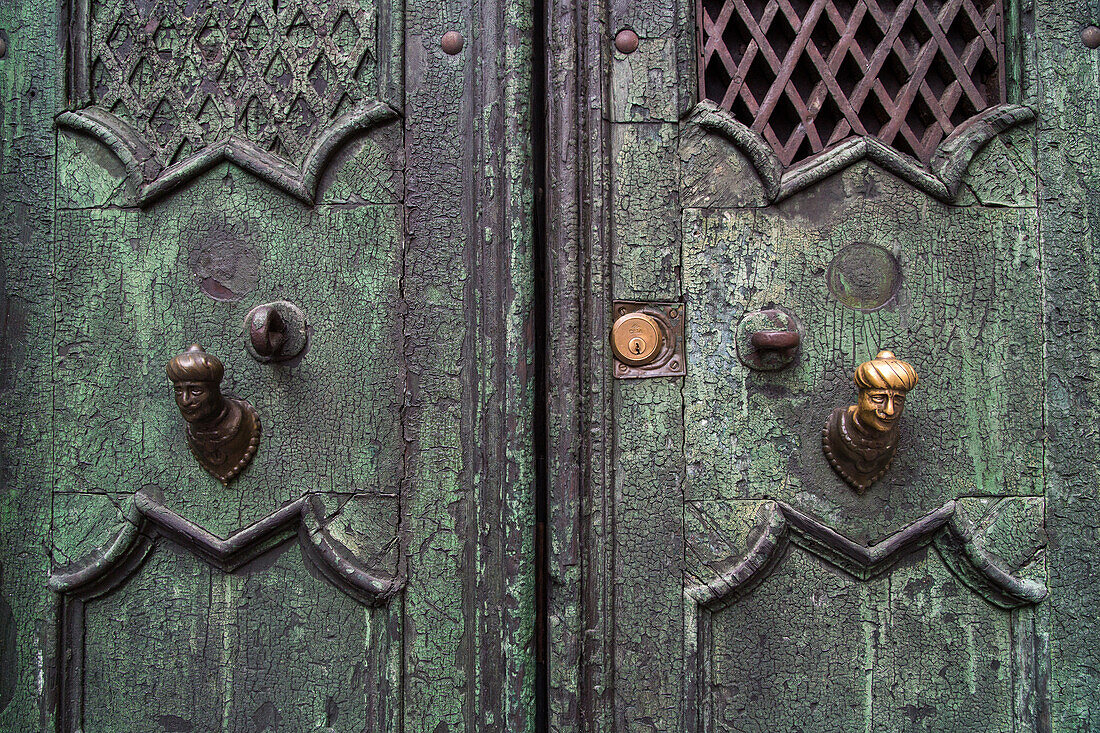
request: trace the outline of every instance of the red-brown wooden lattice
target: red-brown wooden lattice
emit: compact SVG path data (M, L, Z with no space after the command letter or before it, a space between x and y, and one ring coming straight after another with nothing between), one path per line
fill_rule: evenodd
M698 0L701 96L721 106L766 139L786 167L831 148L851 136L869 135L927 163L941 141L974 114L1004 101L1001 0Z

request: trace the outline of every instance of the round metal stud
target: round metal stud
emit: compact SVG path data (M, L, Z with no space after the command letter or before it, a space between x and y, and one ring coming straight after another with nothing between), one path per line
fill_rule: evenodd
M622 28L615 37L615 47L621 53L626 54L630 54L637 50L639 43L639 38L635 31L628 28Z
M464 43L464 39L462 35L456 31L447 31L442 37L441 42L442 49L449 55L456 55L462 50Z
M0 36L0 58L5 58L7 54L8 46L6 38Z
M1082 30L1082 40L1085 46L1091 49L1100 48L1100 28L1095 25L1091 25Z

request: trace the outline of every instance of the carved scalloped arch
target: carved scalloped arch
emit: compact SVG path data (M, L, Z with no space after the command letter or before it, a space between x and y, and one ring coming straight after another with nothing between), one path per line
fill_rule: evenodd
M969 531L955 517L956 503L952 501L875 545L866 546L858 544L813 518L782 502L767 502L764 519L751 534L756 538L744 554L711 579L703 581L695 579L685 584L685 594L692 603L712 609L721 608L753 590L782 562L787 544L791 543L864 581L887 572L909 552L919 547L932 544L948 569L974 592L1000 608L1012 609L1042 601L1047 595L1047 588L1038 581L1016 577L974 543Z
M705 101L698 104L691 114L689 121L728 140L744 153L760 177L769 202L780 201L862 160L869 160L921 190L944 202L951 202L957 197L966 171L974 156L995 136L1017 125L1035 119L1035 111L1026 105L1003 104L988 109L967 121L941 143L927 166L872 137L856 137L786 170L765 139L712 102Z
M77 111L61 113L56 119L59 126L88 134L104 143L119 158L136 190L139 204L145 206L179 188L213 166L223 161L230 161L277 188L310 205L314 203L318 181L325 165L342 143L354 134L361 133L397 118L398 112L385 103L375 101L354 108L339 118L318 137L309 150L301 166L296 167L245 140L233 136L209 146L178 164L161 169L150 147L132 127L110 112L93 107Z
M372 605L384 604L403 588L406 580L404 553L400 553L396 573L390 574L367 570L357 562L352 552L328 531L323 521L324 510L317 497L302 497L223 540L176 513L151 494L138 491L128 506L125 521L110 540L75 562L51 573L48 584L56 593L85 600L112 592L137 570L152 550L157 536L163 536L181 545L206 562L226 572L230 572L286 540L296 532L303 550L331 583L360 602Z

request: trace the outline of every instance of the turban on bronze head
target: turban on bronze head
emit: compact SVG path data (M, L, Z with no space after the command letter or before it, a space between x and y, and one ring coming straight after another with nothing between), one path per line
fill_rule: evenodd
M220 384L224 373L223 363L216 357L207 353L199 344L194 344L183 353L178 355L169 361L166 369L168 377L174 382L194 381Z
M912 365L905 361L896 358L891 351L880 351L875 359L861 364L857 369L854 375L854 380L859 389L892 389L906 392L915 387L918 381L918 376Z

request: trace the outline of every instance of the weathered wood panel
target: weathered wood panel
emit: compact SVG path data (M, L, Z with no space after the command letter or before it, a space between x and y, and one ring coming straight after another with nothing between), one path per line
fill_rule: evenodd
M607 624L612 615L613 505L611 420L613 392L611 374L607 367L610 314L604 306L611 274L608 188L610 184L608 145L610 137L605 123L606 65L612 52L604 34L587 32L591 25L600 27L608 9L604 0L551 0L545 4L546 102L545 255L547 470L547 641L548 730L591 730L612 726L614 709L614 637Z
M50 339L53 318L50 297L53 287L50 270L54 185L52 116L63 105L58 4L33 0L18 0L0 6L0 35L7 52L0 60L0 208L0 476L0 730L33 730L52 723L47 696L51 680L52 598L44 582L49 566L50 492L52 465L52 362Z
M782 181L764 166L752 145L695 124L682 52L693 26L678 15L685 6L610 3L548 16L551 62L601 64L576 91L551 66L549 84L606 120L584 126L585 174L573 177L566 161L550 155L548 176L576 184L576 195L551 193L549 221L563 215L565 232L550 229L551 287L551 344L578 350L556 373L581 401L576 410L550 400L552 511L551 566L562 586L551 586L551 638L564 641L561 655L551 654L551 728L603 730L911 729L1044 730L1044 617L1027 606L1045 597L1045 356L1034 126L1025 123L961 150L948 178L879 155L878 162L826 163L799 181ZM851 370L883 347L917 363L922 375L903 420L902 450L890 474L861 499L835 476L821 453L820 430L830 409L854 400ZM607 384L606 312L612 299L683 300L688 321L688 378ZM859 241L880 243L901 261L900 290L880 311L861 313L840 306L824 284L829 262L842 246ZM777 374L751 373L737 362L732 333L745 312L773 305L790 307L804 322L803 352L796 368ZM790 516L780 537L748 526L750 541L730 550L711 586L697 576L695 541L714 505L780 499ZM1031 9L1011 7L1013 101L1027 103L1036 91ZM607 394L615 396L612 496L603 477ZM615 52L611 40L625 26L642 38L634 54ZM608 682L614 685L614 724L601 714ZM745 553L746 544L780 542L776 555ZM600 549L611 532L614 564L600 564ZM613 176L607 189L592 182L608 165ZM685 599L669 578L686 571ZM873 545L905 527L899 545ZM576 282L587 288L585 301L566 295ZM788 558L771 577L758 565ZM675 607L684 610L679 629L668 629ZM611 282L594 274L610 262ZM693 593L713 594L698 609ZM607 638L616 650L608 671Z
M326 16L341 28L313 27L283 6L259 13L294 42L331 36L345 65L348 33L373 46L355 83L407 113L367 132L344 125L335 146L310 149L308 136L332 122L318 118L295 128L295 145L261 154L228 143L199 164L168 172L169 189L149 185L158 170L136 170L133 139L119 140L82 112L116 92L130 94L144 109L111 108L149 136L176 122L205 142L262 119L239 119L219 105L211 126L194 129L190 106L177 120L146 119L163 88L189 76L93 78L93 90L82 84L87 3L47 9L16 4L0 11L4 89L0 167L16 247L4 244L4 400L5 480L0 613L0 727L53 729L72 730L414 729L419 730L529 730L533 726L532 395L532 199L530 136L531 9L528 3L455 1L449 7L413 2L378 19ZM164 369L165 360L196 340L227 363L226 389L255 403L264 423L259 456L229 488L219 486L190 458ZM313 327L310 349L300 362L279 367L257 364L242 350L242 320L249 307L278 297L300 304ZM145 44L136 52L121 32L104 41L91 15L98 53L157 53L143 64L175 63L192 45L173 45L178 26L122 23ZM308 68L317 45L293 57L296 91L327 100L323 65ZM240 38L208 29L194 53L223 60ZM339 575L374 572L382 578L373 597ZM447 56L438 40L449 29L465 35L465 49ZM326 550L352 565L333 570L313 556ZM61 613L47 587L51 551ZM54 117L69 105L63 124L91 132L54 131ZM74 63L64 100L63 46ZM262 518L271 536L237 532ZM239 554L270 552L239 568ZM388 597L408 580L407 599ZM412 80L407 99L399 92L404 74ZM316 94L300 86L307 71ZM313 22L328 10L310 5Z
M530 4L523 2L448 2L407 6L406 96L406 245L402 287L408 371L404 431L409 482L402 508L417 559L411 566L405 618L405 724L410 731L508 731L533 729L533 564L531 560L534 488L531 448L531 219L533 206L529 143ZM438 40L451 29L463 35L466 44L458 55L445 55Z
M1034 632L1028 610L999 608L952 571L958 561L950 545L941 543L897 556L869 578L855 578L856 567L842 569L804 534L782 531L775 549L762 558L747 560L774 527L776 505L768 501L719 501L691 502L687 508L689 600L702 603L697 613L689 605L684 633L693 657L684 685L690 719L702 730L759 730L812 728L877 731L953 729L979 731L1037 730L1033 697L1019 692L1034 690ZM1034 500L1010 498L998 501L966 500L949 523L968 532L981 547L997 547L1013 559L1009 568L1024 575L1045 569L1035 565L1036 548L1029 532L1019 532L1014 525L1040 526L1043 512L1031 511Z
M1034 6L1041 112L1037 136L1041 250L1044 272L1043 312L1047 341L1045 360L1048 375L1044 407L1047 421L1046 464L1051 602L1045 610L1050 620L1050 707L1039 710L1051 731L1090 731L1100 726L1100 630L1096 621L1100 592L1100 579L1095 570L1097 562L1100 467L1100 396L1095 377L1100 358L1100 326L1096 317L1100 264L1097 259L1100 171L1097 161L1097 130L1100 123L1100 92L1097 87L1100 57L1081 43L1081 32L1088 24L1100 22L1095 5L1078 0L1036 2Z
M56 490L85 492L155 490L193 520L223 536L246 525L306 491L397 493L404 445L398 429L404 390L398 365L403 341L398 315L400 265L400 209L389 205L308 209L248 175L225 168L151 210L95 209L61 211L58 216L56 368L58 424ZM163 364L196 341L226 363L225 389L250 401L259 410L264 431L257 459L228 490L211 480L185 448L183 427ZM244 351L243 319L250 307L287 298L302 308L313 328L307 355L295 366L260 365ZM212 211L208 201L218 199L223 204Z
M229 575L209 566L184 549L165 541L124 591L86 604L85 677L85 730L106 733L124 730L172 731L369 729L382 731L399 730L400 603L388 608L368 608L341 592L312 570L295 543L285 544Z
M690 306L688 376L685 381L688 495L695 498L774 498L794 503L862 542L876 541L958 496L1042 493L1042 345L1039 262L1034 208L951 207L937 202L871 166L857 166L805 193L765 210L686 210L684 217L684 288ZM853 370L881 349L890 349L916 366L921 381L910 396L902 424L901 447L889 474L862 497L851 491L833 472L821 451L820 432L832 408L854 402ZM829 289L829 265L847 245L866 241L891 252L901 268L896 296L882 308L866 314L847 307ZM746 313L772 306L786 309L801 321L803 336L798 363L774 373L751 371L737 359L738 323ZM868 289L875 284L856 282L853 287Z

